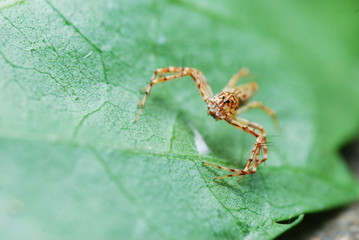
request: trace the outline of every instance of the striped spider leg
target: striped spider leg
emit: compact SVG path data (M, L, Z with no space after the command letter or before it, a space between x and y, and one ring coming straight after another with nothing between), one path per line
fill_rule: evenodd
M206 79L203 73L198 70L194 68L184 67L175 67L171 66L167 68L159 68L155 70L151 78L150 82L146 88L145 94L139 104L140 109L135 119L137 121L145 105L146 99L150 92L152 88L152 86L158 83L178 78L182 77L189 76L194 80L199 90L202 97L205 102L213 96L212 90L208 84ZM157 79L158 74L161 76ZM174 74L170 75L165 76L167 74Z
M242 69L233 76L225 87L221 92L214 96L209 85L208 85L205 77L202 72L193 68L169 67L155 70L150 82L146 88L146 92L139 104L140 109L135 119L136 122L144 107L146 99L154 85L161 82L186 76L190 76L195 82L204 101L206 102L208 110L208 114L217 120L224 120L233 126L242 130L256 137L256 141L252 149L250 157L247 162L246 166L243 170L228 168L204 162L203 164L235 173L215 178L215 180L230 177L246 175L255 173L258 166L267 160L267 153L266 132L262 126L256 123L251 122L245 119L235 117L237 115L253 108L259 108L274 118L275 118L275 112L261 103L257 102L247 103L257 90L259 86L254 82L249 82L249 83L237 86L236 85L240 78L249 74L249 69ZM261 152L263 156L261 160L259 160ZM157 78L158 74L161 77Z

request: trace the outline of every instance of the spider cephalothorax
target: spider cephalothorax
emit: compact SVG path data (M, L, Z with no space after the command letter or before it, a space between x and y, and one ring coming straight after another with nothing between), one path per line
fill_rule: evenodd
M208 113L217 120L232 118L236 113L240 105L239 104L239 99L233 93L227 92L220 92L220 93L210 98L206 101L208 109Z
M161 82L186 76L190 76L195 82L203 99L207 104L209 114L213 116L217 120L224 120L233 126L242 130L256 137L256 141L252 149L251 154L244 169L243 170L223 167L209 163L203 163L203 164L235 173L215 178L215 179L252 174L255 173L258 166L267 160L267 151L266 132L262 126L256 123L251 122L245 119L236 117L239 114L253 108L260 108L272 117L275 118L275 112L271 109L259 102L252 102L247 104L248 100L252 97L259 87L254 81L243 85L235 86L240 78L249 74L249 69L243 69L241 70L233 76L223 90L218 94L214 96L210 87L207 83L206 79L202 72L194 68L170 67L155 70L150 82L146 89L146 92L140 103L140 109L135 119L135 122L137 120L144 107L145 101L151 90L153 85ZM260 159L261 152L263 157Z

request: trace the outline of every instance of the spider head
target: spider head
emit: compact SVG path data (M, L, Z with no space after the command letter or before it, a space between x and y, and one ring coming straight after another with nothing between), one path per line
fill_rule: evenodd
M208 112L211 116L218 120L225 119L229 117L231 117L235 114L239 107L239 100L233 93L227 92L220 92L220 93L212 97L207 100Z

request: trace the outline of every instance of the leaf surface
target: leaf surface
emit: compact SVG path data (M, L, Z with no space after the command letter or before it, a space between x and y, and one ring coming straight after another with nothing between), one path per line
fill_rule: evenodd
M358 72L358 30L353 23L358 20L356 1L344 3L318 1L314 3L305 2L293 4L286 1L267 2L186 0L164 1L82 1L57 1L30 0L26 1L4 1L0 7L0 175L1 239L69 239L271 239L300 222L304 214L346 204L358 198L358 185L338 154L338 148L355 135L359 118ZM212 88L218 92L239 68L247 66L253 74L248 78L258 82L260 90L254 98L278 111L282 132L276 131L268 117L256 109L242 116L261 124L269 131L269 160L258 168L258 172L239 181L233 178L215 182L212 178L228 173L200 165L202 161L239 168L244 166L255 139L223 122L217 122L207 116L206 107L192 81L186 78L154 87L143 114L137 124L133 123L141 95L138 90L146 85L154 69L182 63L204 71ZM196 146L196 130L201 135L211 152L207 155L200 154Z

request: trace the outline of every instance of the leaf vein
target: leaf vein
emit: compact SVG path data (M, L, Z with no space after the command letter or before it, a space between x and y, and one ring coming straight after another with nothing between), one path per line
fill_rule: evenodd
M99 163L102 167L105 173L108 177L113 183L116 187L129 201L135 205L139 213L143 216L146 221L152 228L154 230L160 235L162 239L176 239L172 237L174 236L169 237L163 232L159 226L157 226L147 214L145 210L137 200L125 187L118 177L112 172L110 167L102 157L95 149L91 148L91 150Z
M68 19L49 1L48 0L44 0L52 10L58 14L63 20L66 24L70 26L77 34L83 38L85 42L86 42L99 53L101 61L101 66L102 64L104 82L109 84L108 79L107 72L105 64L103 57L103 52L100 47L99 47L95 44L86 36Z
M247 224L240 221L240 219L233 214L230 209L227 208L223 203L216 195L209 186L202 173L199 169L197 163L193 161L193 163L195 167L198 172L200 177L206 186L209 191L216 201L220 204L222 208L228 212L230 216L234 219L236 224L242 228L245 226L246 226L247 233L248 231L249 228Z

